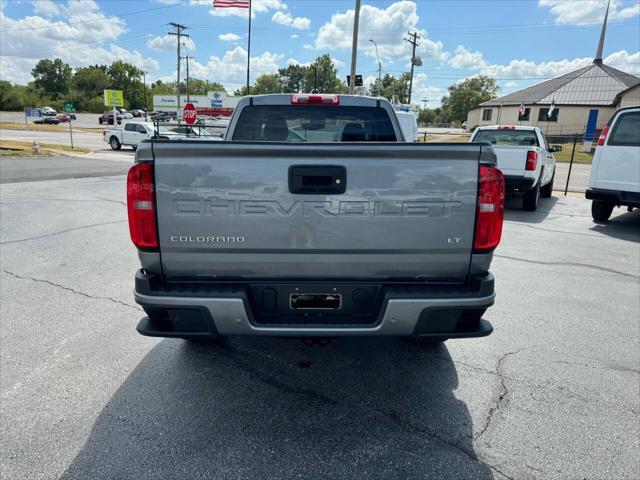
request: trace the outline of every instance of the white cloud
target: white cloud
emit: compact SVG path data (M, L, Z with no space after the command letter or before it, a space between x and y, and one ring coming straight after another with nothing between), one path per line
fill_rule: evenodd
M290 36L291 39L295 39L299 38L299 35L298 34L294 34Z
M32 80L30 71L40 58L60 58L74 67L79 67L99 63L110 63L116 60L124 60L146 70L157 70L160 66L155 59L143 56L138 50L129 51L112 43L120 39L127 32L125 21L119 18L106 16L95 2L88 0L71 0L66 3L56 3L58 13L46 6L49 18L37 15L32 15L17 19L6 16L5 12L0 10L0 20L2 27L0 34L2 69L2 78L14 82L25 83Z
M427 74L423 73L419 73L414 76L412 96L412 104L422 104L424 98L428 101L427 105L433 107L439 104L442 97L446 92L446 89L429 84Z
M176 36L164 35L154 37L150 38L147 42L147 47L157 51L167 50L171 51L176 49L177 45ZM184 37L183 42L182 48L189 51L194 51L196 48L194 42L188 37Z
M47 16L56 16L60 14L60 9L58 5L54 1L50 0L32 0L34 14L39 14Z
M230 42L234 42L239 40L242 38L238 35L230 32L228 33L218 35L218 39L222 41Z
M518 85L518 83L514 81L509 81L505 83L505 87L508 88L516 88Z
M206 64L202 64L194 60L190 65L191 74L196 78L204 78L221 83L231 92L245 85L246 75L246 70L247 52L243 47L238 46L231 50L227 51L222 57L215 56L211 56ZM267 73L275 73L284 57L283 55L269 52L267 51L258 56L251 57L251 81L254 82L259 75Z
M293 17L289 12L285 13L281 11L277 11L272 17L272 22L282 25L287 26L294 28L303 30L309 28L311 24L311 20L305 17Z
M368 40L372 39L377 42L380 56L386 62L409 58L411 54L410 46L404 39L408 31L416 31L421 37L420 44L415 53L424 59L433 58L443 60L447 58L448 54L444 52L442 42L435 42L429 39L426 31L416 27L419 19L415 2L403 0L394 3L385 9L367 5L361 7L358 48L371 58L376 58L375 46ZM354 17L354 9L333 14L330 21L320 27L316 41L316 48L332 51L352 49L352 33Z
M252 19L258 13L263 13L272 10L285 10L288 8L286 4L280 0L252 0ZM209 13L214 16L222 17L231 16L248 17L248 9L234 8L212 8ZM192 2L192 3L212 5L212 1L200 2Z
M607 0L539 0L538 5L544 8L548 8L550 13L555 17L555 23L562 24L581 24L598 23L603 21L606 8ZM640 3L636 3L628 7L623 8L621 0L612 0L609 15L609 20L619 20L628 19L640 15Z
M459 45L448 63L454 68L473 70L481 74L504 79L543 79L558 76L592 64L593 59L589 57L542 62L537 63L533 61L524 59L515 59L506 64L489 64L483 57L481 51L471 52ZM625 50L612 53L604 59L604 63L627 73L640 74L640 52L630 53Z
M454 52L454 54L448 61L450 66L457 69L470 69L481 68L487 65L481 52L478 51L472 52L468 50L463 46L459 45Z

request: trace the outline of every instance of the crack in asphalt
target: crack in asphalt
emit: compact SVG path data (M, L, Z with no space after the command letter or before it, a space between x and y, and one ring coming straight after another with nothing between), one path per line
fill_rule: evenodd
M129 221L125 219L115 221L93 224L70 228L55 232L38 236L8 241L0 242L0 245L5 245L18 243L46 238L74 231L96 227L121 223Z
M494 254L494 257L502 258L517 261L541 265L558 266L567 266L587 268L623 276L635 279L640 279L640 276L635 275L617 270L590 264L586 264L574 262L548 262L521 258L504 255Z
M90 299L99 300L107 300L117 304L138 310L140 310L139 306L134 305L112 298L113 297L96 296L50 281L45 279L41 279L33 277L23 276L3 269L2 272L17 279L32 281L38 283L42 283L59 288Z
M482 460L471 450L460 444L461 440L453 442L430 430L416 425L409 420L404 418L397 412L391 409L384 409L371 404L360 396L339 388L338 391L361 406L386 418L397 426L414 434L422 434L430 437L440 444L459 451L472 460L498 473L509 480L514 480L514 477L509 476L498 468ZM264 383L287 393L300 394L335 405L341 405L340 400L335 400L312 389L300 388L293 387L275 379L272 373L261 374L253 368L246 368L246 362L235 361L243 370ZM284 367L287 371L293 371L294 375L288 375L282 368L278 369L280 374L290 377L294 381L298 381L295 377L296 370L289 364L257 350L228 346L226 351L249 355L258 355ZM472 439L474 438L465 436L464 439Z
M498 360L496 364L496 372L500 380L499 387L499 392L493 406L489 410L482 427L472 438L476 439L480 438L489 428L495 415L500 409L504 400L508 394L508 390L506 384L506 376L502 370L504 363L508 357L521 353L527 347L503 354Z

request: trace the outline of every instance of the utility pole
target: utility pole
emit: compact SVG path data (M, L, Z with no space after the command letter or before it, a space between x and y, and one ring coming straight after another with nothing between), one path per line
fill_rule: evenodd
M355 85L357 49L358 39L359 20L361 0L356 0L355 3L354 21L353 30L352 53L351 62L351 72L349 84L349 92L352 96L355 92Z
M187 55L183 57L182 58L186 60L186 88L187 102L190 102L190 93L189 78L190 80L189 71L189 61L190 59L194 59L194 57Z
M180 111L180 64L181 58L180 53L181 43L182 45L181 38L184 37L189 37L189 35L181 32L188 28L184 25L173 22L171 22L168 24L172 26L177 30L174 32L169 32L169 35L173 35L177 37L177 84L176 88L177 102L177 110Z
M370 38L369 42L373 43L375 47L376 54L378 62L378 97L382 96L381 95L381 86L382 88L381 79L381 75L382 67L378 51L378 47L376 42Z
M415 56L416 47L420 45L419 41L421 37L417 32L408 32L409 38L403 39L407 42L412 45L411 70L410 74L409 93L408 104L412 103L411 102L412 92L412 88L414 72L414 66L421 66L421 62L420 58Z

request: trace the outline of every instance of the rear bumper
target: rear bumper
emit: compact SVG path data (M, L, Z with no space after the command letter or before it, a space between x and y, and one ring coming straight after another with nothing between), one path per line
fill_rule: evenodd
M526 177L520 176L514 176L504 175L505 183L505 187L506 191L511 193L518 192L524 192L529 190L533 188L535 184L535 178Z
M640 208L640 193L600 189L586 189L586 199L599 200L613 203L619 206L628 206L638 208Z
M495 303L494 278L492 274L474 278L468 285L381 285L381 303L371 322L366 324L332 323L325 319L317 323L311 323L307 314L287 318L288 323L266 322L257 315L249 286L240 284L199 283L195 284L162 284L140 271L136 276L135 300L143 307L148 316L141 320L137 327L138 333L148 336L191 338L204 338L218 335L227 336L243 335L256 336L322 337L335 336L409 336L455 338L479 337L489 335L493 329L490 323L481 318L486 309Z

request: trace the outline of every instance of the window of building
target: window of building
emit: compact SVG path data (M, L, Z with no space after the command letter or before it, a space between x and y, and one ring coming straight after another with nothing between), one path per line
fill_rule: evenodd
M518 121L528 121L530 118L530 108L525 108L525 113L522 115L518 115Z
M490 121L492 117L492 109L484 109L482 113L482 120L485 121Z
M545 122L557 122L558 120L559 108L555 107L553 111L551 117L546 116L548 115L549 108L542 108L539 110L538 121Z

